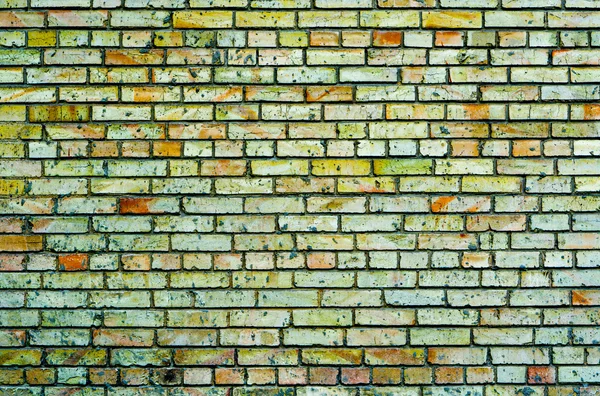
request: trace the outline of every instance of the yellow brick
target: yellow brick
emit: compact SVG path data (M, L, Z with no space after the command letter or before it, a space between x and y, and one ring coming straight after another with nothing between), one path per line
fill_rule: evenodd
M57 42L56 35L56 31L52 30L41 30L39 31L32 31L28 32L28 43L27 43L29 47L54 47Z
M236 27L245 28L267 27L272 28L290 28L295 26L295 13L283 11L264 11L260 12L256 11L252 12L246 11L238 11L236 14Z
M321 176L348 175L368 175L370 171L370 161L366 160L339 160L330 159L326 160L312 160L312 171L314 175Z
M219 28L228 28L233 26L233 12L227 11L175 11L173 14L173 24L174 28L192 29Z
M423 13L423 28L446 29L454 29L465 28L469 29L480 28L482 27L482 15L480 12L466 11L428 11Z

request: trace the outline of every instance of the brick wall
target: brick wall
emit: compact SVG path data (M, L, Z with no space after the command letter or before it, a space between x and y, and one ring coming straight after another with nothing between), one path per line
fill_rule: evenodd
M223 395L580 396L600 394L600 8L599 0L0 0L0 395Z

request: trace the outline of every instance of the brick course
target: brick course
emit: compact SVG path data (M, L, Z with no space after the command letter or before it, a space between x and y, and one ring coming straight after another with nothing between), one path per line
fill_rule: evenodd
M596 395L600 393L600 1L587 0L0 0L0 395L272 395L411 396Z

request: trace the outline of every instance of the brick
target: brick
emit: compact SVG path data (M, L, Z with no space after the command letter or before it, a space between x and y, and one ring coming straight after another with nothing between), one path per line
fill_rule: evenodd
M319 362L323 364L348 365L354 365L361 361L362 351L358 349L306 349L302 357L302 361L309 364Z
M298 14L298 27L303 28L328 27L358 27L358 12L352 11L300 11Z
M4 349L0 355L2 357L1 361L3 366L24 366L31 365L35 366L40 365L41 357L41 351L33 349L32 350Z
M0 64L4 66L5 65L36 65L41 63L41 52L38 50L24 50L2 49L0 52Z
M415 27L419 25L418 13L414 11L389 11L362 11L360 14L360 27L378 27L382 28L397 27Z
M307 50L307 65L341 65L362 64L364 59L364 50L358 49L328 50L318 50Z
M38 12L30 12L8 11L4 11L0 14L2 21L1 26L5 28L14 28L23 27L27 28L32 27L43 27L45 19L44 13Z
M13 236L8 235L0 236L0 250L5 251L19 252L20 251L37 251L42 250L42 240L40 236L21 236L17 235Z
M432 160L427 160L400 159L396 160L374 160L374 173L377 175L401 175L430 174L432 171Z
M241 365L269 365L292 366L298 358L298 350L292 349L279 349L271 348L267 349L261 348L253 348L249 349L244 349L240 350L239 361Z
M482 17L481 13L468 11L461 12L455 11L431 12L428 11L423 13L423 28L482 28Z
M597 4L590 0L437 0L63 0L0 0L0 84L0 215L0 346L0 393L53 394L71 393L232 394L367 395L524 394L553 396L597 392L599 293L596 271L600 241L598 162L599 139Z
M237 27L282 27L286 28L294 27L295 23L294 18L294 13L282 11L265 11L263 12L240 12L236 13L236 18L235 22Z
M48 14L48 25L52 27L62 26L94 27L106 27L108 20L108 12L103 10L93 11L61 11L50 11Z

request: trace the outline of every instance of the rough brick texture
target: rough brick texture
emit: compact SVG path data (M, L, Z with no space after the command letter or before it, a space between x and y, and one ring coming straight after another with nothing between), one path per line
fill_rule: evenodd
M504 396L592 396L600 390L600 0L0 0L0 395L178 395Z

